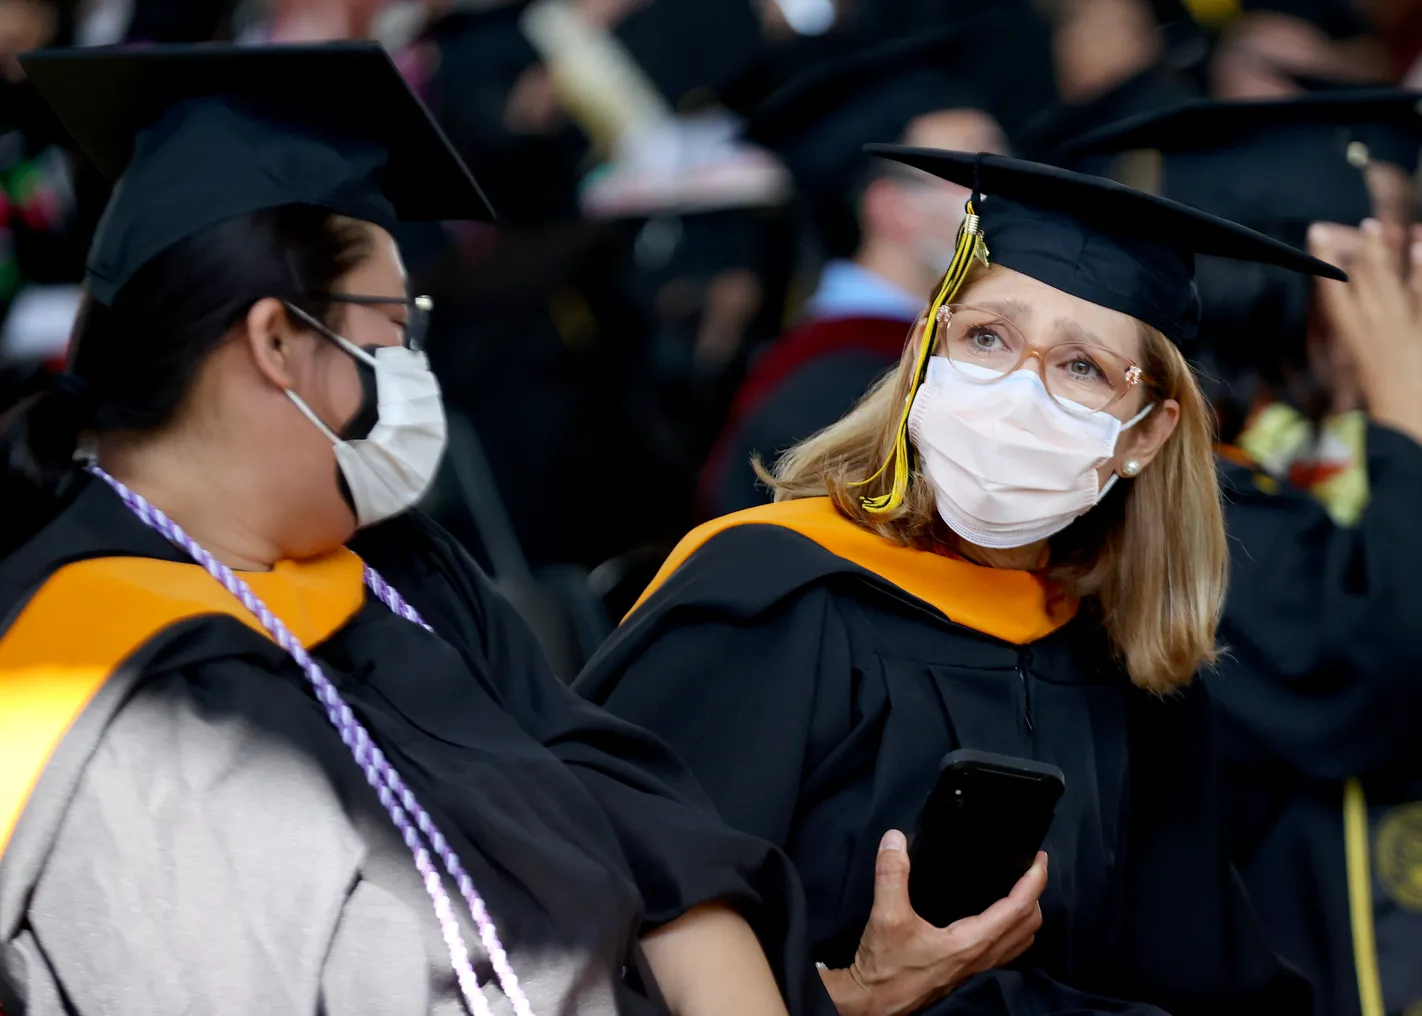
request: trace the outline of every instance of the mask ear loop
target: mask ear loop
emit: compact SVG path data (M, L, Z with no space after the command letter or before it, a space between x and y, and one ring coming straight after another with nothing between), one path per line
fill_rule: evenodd
M353 357L373 368L377 365L372 355L351 343L302 309L283 300L283 305L313 329ZM286 395L307 418L335 445L343 444L344 440L328 426L294 390L286 388Z
M1150 402L1134 416L1123 424L1121 428L1121 432L1131 429L1148 416L1158 403Z
M908 436L909 418L914 400L924 378L929 359L947 315L940 316L944 308L953 301L976 261L989 265L989 253L977 211L981 201L978 177L982 157L980 153L974 167L972 194L965 206L965 216L957 235L954 257L929 306L915 362L914 374L903 405L891 452L879 469L865 480L856 482L850 486L863 486L874 482L892 468L893 480L889 493L861 498L861 506L868 514L887 514L899 509L906 495L911 473L911 451Z
M1149 415L1156 406L1156 402L1151 402L1129 420L1123 423L1118 433L1123 433L1135 426ZM1100 487L1094 504L1099 504L1121 478L1119 473L1113 472L1108 478L1105 484Z
M344 442L330 427L326 425L304 400L291 389L286 389L286 394L296 407L335 445L339 445Z

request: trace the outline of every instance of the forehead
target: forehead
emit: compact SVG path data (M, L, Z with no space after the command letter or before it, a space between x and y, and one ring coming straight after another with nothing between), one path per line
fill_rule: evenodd
M360 281L384 285L380 292L403 292L406 274L397 242L389 232L375 224L361 223L368 235L369 245L367 256L347 276L348 281Z
M984 304L1014 304L1013 317L1033 341L1049 341L1065 330L1086 332L1103 345L1133 360L1140 359L1139 322L1124 313L1097 305L1047 285L1033 278L1001 266L995 266L980 274L958 294L955 302L980 306Z

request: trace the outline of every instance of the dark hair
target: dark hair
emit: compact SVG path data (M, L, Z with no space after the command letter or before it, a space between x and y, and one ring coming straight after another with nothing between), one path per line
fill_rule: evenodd
M74 472L72 462L80 434L152 430L171 421L204 362L260 299L272 297L289 302L325 322L331 313L331 303L322 296L370 253L365 227L313 206L292 205L258 211L217 224L174 244L138 271L107 307L85 297L72 337L68 375L39 377L0 408L0 504L6 505L6 525L0 535L0 557L25 540L54 513Z

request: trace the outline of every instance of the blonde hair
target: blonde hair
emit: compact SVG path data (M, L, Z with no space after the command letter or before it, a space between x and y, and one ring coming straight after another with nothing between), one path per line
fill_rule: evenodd
M1100 504L1051 540L1051 565L1046 573L1068 593L1095 603L1111 646L1137 686L1162 694L1188 683L1197 670L1217 659L1216 636L1229 563L1214 459L1213 415L1190 367L1178 349L1157 330L1139 322L1143 370L1158 397L1179 403L1179 423L1150 466L1132 481L1120 483ZM932 488L914 462L903 504L883 514L867 512L862 499L887 494L892 485L892 468L865 483L894 454L896 430L916 372L920 322L911 332L898 368L879 382L843 419L788 450L769 472L757 460L755 468L780 501L828 495L841 513L864 528L897 543L930 550L938 545L939 521Z

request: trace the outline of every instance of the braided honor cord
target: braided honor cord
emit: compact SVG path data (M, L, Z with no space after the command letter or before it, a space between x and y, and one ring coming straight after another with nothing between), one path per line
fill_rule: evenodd
M303 670L323 708L409 848L437 916L463 998L473 1016L493 1016L469 960L468 951L438 870L434 866L425 842L437 854L465 900L505 995L510 999L517 1016L534 1016L487 909L453 849L310 654L242 579L190 537L163 512L96 465L88 465L88 471L108 484L136 516L194 559L243 604ZM398 615L432 631L416 611L373 570L366 566L365 579L372 592Z

